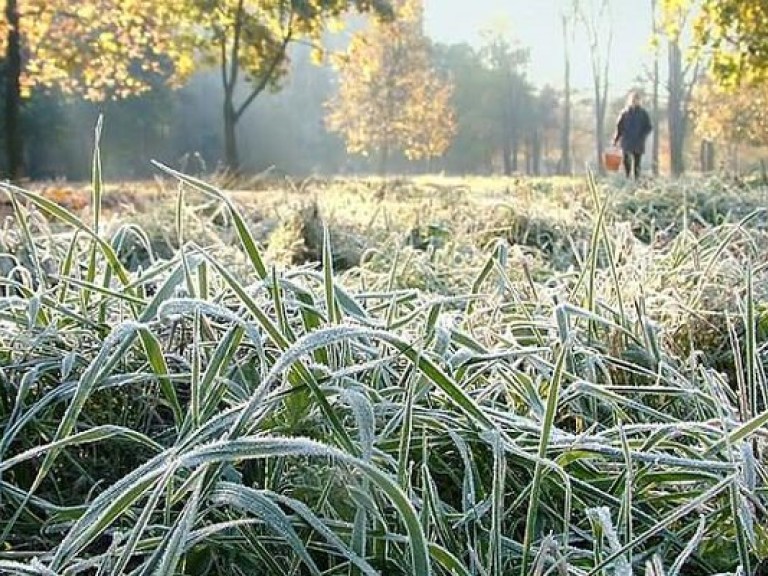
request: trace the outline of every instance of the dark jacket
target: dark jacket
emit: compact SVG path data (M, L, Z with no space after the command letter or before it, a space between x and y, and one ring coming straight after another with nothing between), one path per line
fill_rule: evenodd
M648 113L640 106L631 106L623 110L617 122L615 141L621 140L621 147L624 152L641 154L645 152L645 145L646 139L652 130L652 125Z

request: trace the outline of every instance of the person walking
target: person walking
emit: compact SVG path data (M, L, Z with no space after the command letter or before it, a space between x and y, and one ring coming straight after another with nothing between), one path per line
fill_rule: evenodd
M627 178L631 175L638 181L641 170L641 160L645 150L646 139L653 129L649 114L641 105L641 98L638 92L633 91L629 94L626 106L618 118L614 140L614 146L620 144L623 154L624 167Z

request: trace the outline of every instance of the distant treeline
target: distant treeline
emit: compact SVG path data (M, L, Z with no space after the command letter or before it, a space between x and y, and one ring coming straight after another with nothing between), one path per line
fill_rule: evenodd
M97 104L51 92L35 91L23 109L24 154L28 177L35 179L63 178L77 180L89 177L93 126L100 112L105 116L102 150L106 173L113 178L146 178L153 174L149 159L156 159L193 172L210 173L224 166L224 147L221 123L222 88L214 70L197 74L184 86L175 90L161 83L143 95ZM506 45L505 67L493 62L485 50L463 45L433 45L434 65L454 84L453 103L457 126L455 138L444 156L431 162L411 161L396 153L389 159L390 172L413 173L427 170L461 174L511 172L549 174L558 171L561 96L552 88L537 89L526 80L527 55L523 49ZM311 62L309 50L299 45L291 50L291 70L282 89L258 98L238 126L242 170L251 173L270 168L291 175L369 173L377 171L376 159L347 154L343 140L326 128L327 103L336 92L337 72L331 65L318 66ZM575 157L589 153L590 112L585 103L581 119L582 131L574 130ZM0 168L4 168L5 156L0 156Z
M153 174L149 160L154 158L191 172L208 173L224 168L250 174L269 168L290 175L439 172L458 174L570 174L589 162L598 166L613 134L613 123L625 99L608 96L629 87L611 86L611 3L564 2L561 16L564 45L562 87L534 86L528 51L502 30L482 32L480 45L435 45L424 35L423 0L330 0L326 2L165 0L81 0L9 0L0 14L0 92L3 103L0 125L0 177L85 179L89 171L93 127L100 113L106 117L102 151L107 172L116 178L144 178ZM655 173L683 174L687 169L750 168L768 144L768 61L764 30L764 0L681 0L647 5L653 14L653 69L638 68L637 87L644 91L654 123L649 165ZM590 58L593 84L585 93L572 88L569 70L573 58ZM585 36L589 54L572 54L574 34Z

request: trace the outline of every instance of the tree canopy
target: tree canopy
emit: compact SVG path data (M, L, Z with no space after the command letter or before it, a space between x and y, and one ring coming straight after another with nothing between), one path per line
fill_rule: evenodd
M9 171L14 179L23 173L23 136L19 130L21 102L36 88L55 89L66 95L81 94L88 100L120 99L144 92L161 82L179 85L201 65L219 64L223 84L225 105L224 111L225 159L230 168L237 169L239 164L235 128L238 121L257 96L268 88L276 88L288 69L287 48L294 40L315 43L329 26L340 24L342 15L351 8L389 16L391 12L387 0L86 0L75 3L65 0L7 0L0 23L0 48L6 55L6 123L9 134Z
M768 3L764 0L706 0L696 28L698 38L713 49L712 64L712 72L716 78L726 85L734 86L743 80L749 83L764 83L768 81L768 35L765 30L768 19Z
M14 180L23 175L25 161L23 133L20 120L23 101L35 87L53 88L67 95L77 93L90 100L117 99L147 91L160 80L178 83L190 75L194 67L194 59L180 27L181 0L104 0L72 3L68 0L5 0L5 8L0 19L0 50L4 53L5 125L8 175Z
M693 111L696 122L696 131L703 137L714 141L722 140L729 144L743 144L761 146L768 144L768 109L765 104L768 100L768 85L751 86L743 88L737 92L732 94L716 83L709 81L697 86L693 101Z
M224 106L223 121L225 141L225 160L229 168L236 171L240 165L235 126L257 97L268 88L276 89L288 71L288 46L295 41L307 42L319 47L320 37L328 28L342 27L341 17L351 8L362 12L373 11L382 16L391 16L390 4L385 0L178 0L184 3L184 13L189 24L187 28L190 38L203 62L218 66L224 90Z
M187 78L193 69L193 57L179 31L178 11L179 7L177 0L107 0L72 3L68 0L15 0L8 2L0 20L0 52L8 52L13 18L18 18L17 30L23 54L20 76L21 96L27 96L34 87L56 88L66 94L80 93L87 99L121 98L148 90L160 78L177 83Z
M397 149L410 159L432 158L440 155L448 148L455 131L455 120L451 105L452 85L438 75L431 63L430 45L423 32L422 0L399 0L396 4L395 20L391 22L373 21L369 29L355 36L347 52L337 60L340 76L339 95L329 103L328 128L343 135L350 153L381 154L382 169L386 169L389 154Z
M693 7L700 6L694 25L694 34L697 45L708 57L711 77L722 86L731 89L742 84L755 84L768 82L768 34L766 34L766 24L768 20L768 3L764 0L663 0L663 6L667 14L673 13Z

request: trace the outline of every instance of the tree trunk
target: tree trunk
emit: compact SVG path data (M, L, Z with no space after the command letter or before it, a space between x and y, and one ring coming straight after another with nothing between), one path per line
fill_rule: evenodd
M241 60L240 47L244 30L248 17L245 11L244 0L238 0L234 14L234 21L230 29L232 34L230 46L226 34L222 35L220 47L221 53L220 63L222 82L224 93L224 124L225 158L227 169L237 174L241 168L237 142L236 126L239 120L255 100L268 86L284 59L288 46L293 38L293 29L289 28L282 39L279 48L275 53L273 58L261 75L250 79L246 82L252 87L250 94L241 102L235 105L235 90L239 84Z
M234 173L240 172L240 163L237 142L236 128L237 124L237 119L232 100L232 94L226 94L224 105L224 129L225 151L225 160L228 170Z
M652 122L653 126L652 139L651 166L653 175L657 177L660 173L660 142L659 119L659 88L660 78L658 56L654 63L654 80L652 100Z
M577 17L582 21L590 51L590 62L592 75L594 95L597 166L599 174L604 174L605 170L602 159L605 148L605 120L607 105L610 65L613 37L613 29L608 18L610 4L609 0L602 0L596 10L586 11L574 0ZM603 30L600 24L608 24L608 30ZM603 44L604 34L607 34L607 38Z
M529 176L533 174L532 168L533 148L532 139L528 138L524 144L524 151L523 156L524 170L525 174Z
M658 177L660 170L659 160L660 158L660 146L659 119L659 97L660 75L658 47L654 51L653 78L652 111L652 122L653 126L652 141L651 166L653 175ZM653 34L655 38L658 33L657 16L657 0L651 0L653 24Z
M700 163L702 172L706 173L714 171L715 163L715 148L714 144L711 140L705 139L701 141L700 150Z
M508 97L503 100L504 109L502 116L503 122L504 124L502 128L502 157L504 176L510 176L514 170L512 162L512 148L513 132L511 116L511 103L509 102Z
M605 142L605 123L608 104L609 70L611 53L612 49L613 33L611 28L607 42L604 64L601 77L602 83L600 87L601 93L599 100L598 120L599 124L598 129L598 162L601 174L605 174L605 168L603 165L603 155L606 147Z
M19 29L19 16L17 0L6 0L6 20L8 24L8 32L5 65L6 78L5 111L5 120L7 169L9 178L14 181L19 180L24 174L24 150L23 133L21 127L21 90L20 86L21 66L21 39Z
M503 170L505 176L510 176L513 172L511 156L512 157L511 139L508 134L505 133L503 137L502 148L502 152Z
M607 83L607 79L602 79L599 75L595 79L595 117L596 139L596 147L598 170L600 174L605 174L605 169L603 165L603 156L605 149L605 136L604 132L605 128L606 104L605 98L601 89L601 83Z
M514 102L514 98L512 93L511 70L505 69L505 83L503 87L504 93L501 101L503 106L502 113L502 119L503 123L502 132L502 151L504 176L510 176L516 168L513 164L512 160L514 131L512 113Z
M513 173L519 171L519 142L518 137L515 133L512 138L511 159L511 170Z
M669 86L668 119L670 154L670 164L672 175L676 177L682 175L685 170L684 155L685 131L686 125L685 121L686 107L684 95L684 83L682 61L682 53L678 41L670 40L668 44Z
M594 80L595 100L595 147L597 154L597 171L601 174L605 174L605 168L603 165L603 154L605 151L605 115L607 108L608 78L598 72L595 72Z
M571 68L570 53L568 41L568 17L563 13L562 18L564 48L564 99L563 122L561 137L561 150L560 173L564 175L569 175L572 173L571 148Z
M382 178L386 178L388 174L389 166L390 147L388 142L384 144L380 152L379 163L379 174Z
M541 135L539 130L535 130L533 135L532 148L532 171L535 176L541 176L541 168L542 148Z

